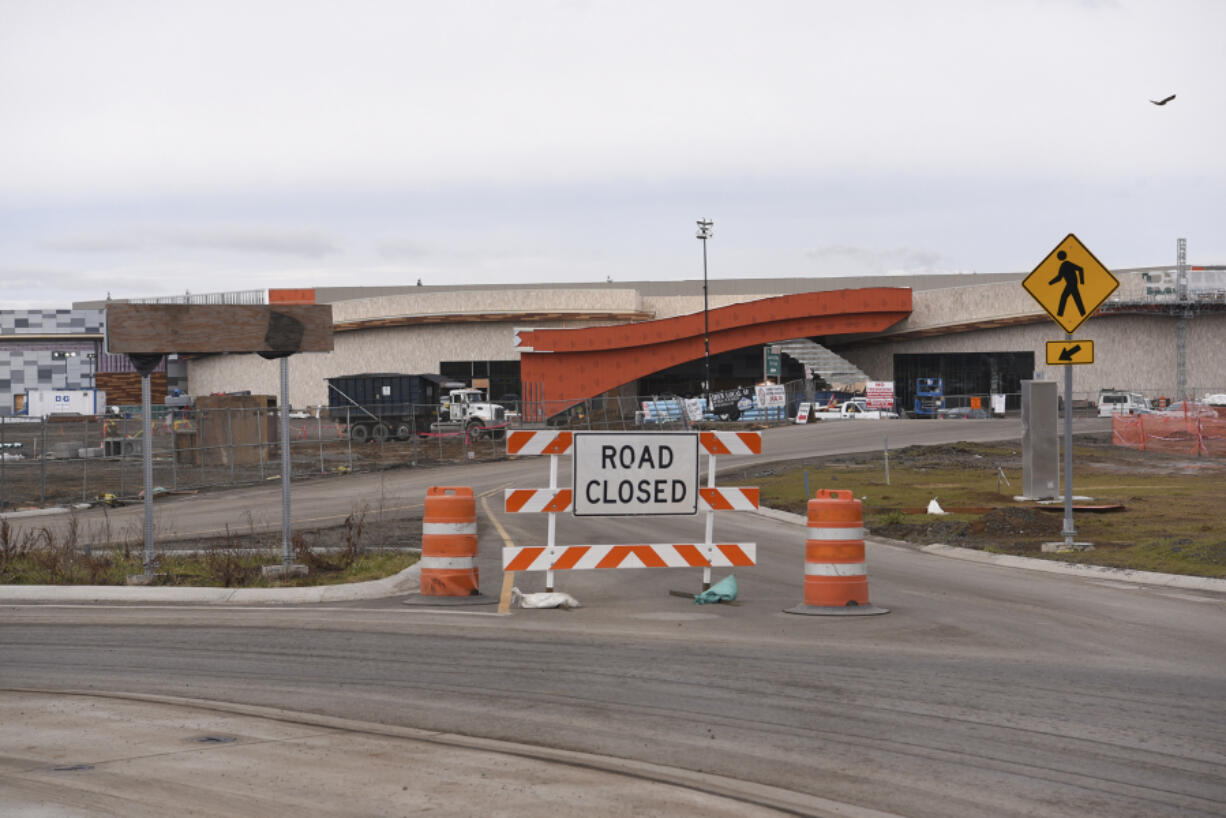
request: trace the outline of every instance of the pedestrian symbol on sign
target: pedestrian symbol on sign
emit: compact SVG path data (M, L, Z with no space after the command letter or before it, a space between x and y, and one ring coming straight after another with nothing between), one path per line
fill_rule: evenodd
M1079 283L1084 286L1084 269L1067 259L1067 253L1063 249L1057 253L1057 258L1062 262L1056 277L1050 281L1048 285L1054 285L1061 281L1065 281L1065 286L1060 298L1057 316L1063 316L1067 300L1071 295L1081 315L1085 316L1086 312L1078 289Z

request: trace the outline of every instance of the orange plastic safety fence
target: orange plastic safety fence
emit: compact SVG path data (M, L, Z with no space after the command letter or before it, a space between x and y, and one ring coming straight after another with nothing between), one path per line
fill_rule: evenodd
M1192 456L1226 457L1226 418L1190 415L1149 414L1130 417L1117 416L1112 419L1113 444L1135 449Z

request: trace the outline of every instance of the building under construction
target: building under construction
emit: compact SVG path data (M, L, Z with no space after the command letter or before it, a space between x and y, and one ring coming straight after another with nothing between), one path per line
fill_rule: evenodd
M327 404L326 379L363 372L435 373L488 386L491 399L523 402L526 417L541 420L603 395L632 401L647 395L694 396L753 385L763 380L763 347L778 347L783 359L776 380L852 390L868 381L893 381L898 407L911 408L918 379L940 379L953 405L959 396L1016 395L1024 379L1058 379L1060 367L1046 365L1045 342L1064 340L1065 334L1020 285L1025 273L1009 274L710 280L705 299L702 280L465 286L346 287L314 289L315 302L333 305L335 351L292 357L290 399L295 407ZM1093 401L1101 388L1118 388L1171 399L1226 392L1226 358L1219 351L1226 340L1226 266L1187 266L1181 241L1175 266L1113 270L1121 285L1076 334L1095 343L1095 363L1075 368L1074 400ZM77 303L56 326L37 328L19 313L0 313L0 412L12 412L16 395L34 386L73 389L101 383L118 364L106 359L99 320L106 302ZM221 392L279 393L279 363L250 355L216 355L171 362L166 387L200 395ZM242 298L241 304L266 296L263 290L187 297L181 300ZM51 358L52 351L79 353L71 358Z

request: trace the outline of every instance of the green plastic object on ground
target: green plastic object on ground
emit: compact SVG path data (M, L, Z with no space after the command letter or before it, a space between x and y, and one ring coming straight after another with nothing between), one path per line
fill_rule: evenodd
M706 591L694 596L695 604L709 604L723 602L731 602L735 600L737 595L737 585L734 575L730 575L715 584Z

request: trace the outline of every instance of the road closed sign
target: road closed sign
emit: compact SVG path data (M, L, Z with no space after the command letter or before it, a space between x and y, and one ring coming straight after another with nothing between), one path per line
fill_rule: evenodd
M692 515L698 512L698 483L699 439L697 433L575 433L573 448L573 514L580 516Z

